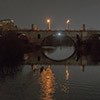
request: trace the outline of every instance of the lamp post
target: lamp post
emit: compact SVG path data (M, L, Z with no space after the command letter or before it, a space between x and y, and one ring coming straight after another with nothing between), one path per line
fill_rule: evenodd
M51 30L51 20L49 19L47 19L48 29L49 30Z
M69 21L69 18L66 22L66 30L69 30L70 19Z

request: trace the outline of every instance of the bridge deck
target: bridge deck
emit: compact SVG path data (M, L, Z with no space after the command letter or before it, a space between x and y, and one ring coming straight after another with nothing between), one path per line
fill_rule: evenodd
M26 35L30 41L30 42L34 43L33 42L40 44L43 39L51 35L55 34L59 32L67 35L73 39L75 42L76 40L76 36L79 35L79 37L83 40L87 39L88 38L93 34L100 34L100 30L35 30L27 29L25 30L18 30L18 32Z

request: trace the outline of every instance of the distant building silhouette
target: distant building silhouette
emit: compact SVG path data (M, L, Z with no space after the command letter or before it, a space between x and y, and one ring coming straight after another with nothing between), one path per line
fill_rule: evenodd
M17 25L15 25L14 20L8 19L2 19L4 20L0 20L0 30L4 30L2 31L9 30L13 30L17 29Z

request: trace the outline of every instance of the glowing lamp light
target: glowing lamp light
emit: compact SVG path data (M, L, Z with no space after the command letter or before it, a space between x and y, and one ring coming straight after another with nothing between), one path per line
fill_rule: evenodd
M67 20L66 24L67 22L67 25L70 21L71 20Z
M47 23L50 23L50 19L47 19Z
M70 19L69 21L69 18L66 22L66 29L69 30Z
M47 19L48 26L48 30L51 30L51 20L49 19Z

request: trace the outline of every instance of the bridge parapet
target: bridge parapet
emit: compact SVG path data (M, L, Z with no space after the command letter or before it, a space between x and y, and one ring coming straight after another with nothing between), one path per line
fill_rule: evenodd
M76 37L78 34L81 40L85 40L89 38L92 34L100 34L100 31L92 30L83 30L85 31L81 30L52 30L54 31L50 30L51 31L45 30L19 30L19 32L26 35L31 43L34 43L41 44L41 43L45 38L49 36L57 33L59 33L63 34L61 33L65 34L70 37L75 41L77 40Z

